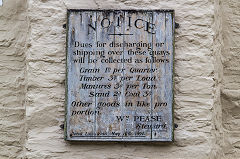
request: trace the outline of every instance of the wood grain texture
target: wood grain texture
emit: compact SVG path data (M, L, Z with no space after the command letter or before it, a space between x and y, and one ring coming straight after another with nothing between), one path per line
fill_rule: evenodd
M173 84L174 24L174 15L173 11L154 10L155 11L133 10L72 10L68 10L67 61L66 116L65 132L66 130L66 140L75 141L173 141ZM85 56L81 54L81 51L87 52L92 55ZM89 78L97 78L100 80L89 80ZM94 88L83 88L88 85ZM144 72L133 72L140 70ZM88 77L86 81L84 77Z

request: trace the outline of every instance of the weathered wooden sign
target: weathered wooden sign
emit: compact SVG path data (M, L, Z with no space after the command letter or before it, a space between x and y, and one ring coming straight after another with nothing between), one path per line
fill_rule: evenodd
M65 136L66 140L95 141L172 141L173 139L173 65L174 43L174 12L171 10L68 10L67 39L67 62L66 111Z

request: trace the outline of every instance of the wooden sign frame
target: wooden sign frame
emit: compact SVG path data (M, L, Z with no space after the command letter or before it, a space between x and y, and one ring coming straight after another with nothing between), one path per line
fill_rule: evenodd
M65 139L69 141L140 141L153 142L157 141L166 142L172 142L174 137L173 132L173 86L174 64L174 32L175 28L174 15L174 10L105 10L69 9L67 16L67 43L66 66L66 115L64 127L65 131Z

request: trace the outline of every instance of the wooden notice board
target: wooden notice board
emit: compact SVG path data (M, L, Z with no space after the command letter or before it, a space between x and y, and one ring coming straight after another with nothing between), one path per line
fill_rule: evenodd
M72 141L173 141L173 84L174 40L174 10L68 10L67 34L66 77L66 109L65 132L65 139Z

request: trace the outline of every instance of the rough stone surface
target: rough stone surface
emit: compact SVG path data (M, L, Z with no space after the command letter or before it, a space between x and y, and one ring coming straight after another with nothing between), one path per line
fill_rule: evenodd
M86 1L82 0L7 0L0 9L0 89L0 158L85 158L89 159L102 158L125 158L129 159L166 158L170 159L179 158L197 158L201 159L212 158L240 158L240 105L240 72L239 66L240 36L240 0L182 0L176 1L170 0L90 0ZM178 126L175 131L175 141L171 144L91 143L70 143L63 140L63 130L59 127L64 121L65 81L65 51L66 31L62 26L66 23L66 8L133 9L175 9L176 22L180 23L180 28L176 30L175 59L174 119Z
M221 96L220 100L222 108L222 123L224 131L224 143L223 151L227 158L240 158L240 89L239 91L240 85L240 66L239 68L240 62L240 23L240 0L228 0L226 1L222 1L223 21L222 27L223 31L222 30L223 38L223 47L220 54L221 60L222 66L223 64L220 92L220 96Z
M4 7L0 7L0 120L0 158L15 158L20 155L24 148L25 138L25 103L26 83L25 79L26 75L25 67L26 61L25 62L26 43L28 36L27 8L27 1L23 0L14 0L4 3Z

